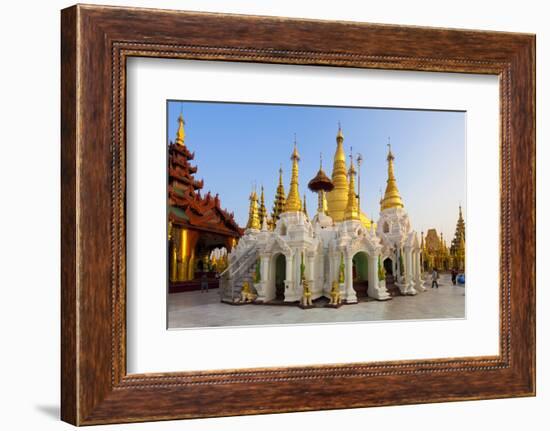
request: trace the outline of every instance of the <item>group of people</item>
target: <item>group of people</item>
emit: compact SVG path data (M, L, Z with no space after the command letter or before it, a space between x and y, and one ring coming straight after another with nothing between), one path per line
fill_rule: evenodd
M431 287L434 288L439 288L438 280L439 278L439 274L436 267L433 268L431 279L432 277L432 283ZM451 280L453 285L457 285L457 281L458 271L454 268L452 269L451 270Z

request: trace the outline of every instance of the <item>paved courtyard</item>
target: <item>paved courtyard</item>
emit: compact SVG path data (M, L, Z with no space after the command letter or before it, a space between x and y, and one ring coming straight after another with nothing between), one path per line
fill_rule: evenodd
M344 305L338 309L326 308L317 308L302 310L298 306L245 304L237 306L221 303L217 289L202 292L198 291L170 294L168 300L168 328L210 327L256 325L302 324L392 320L444 319L465 317L465 287L461 285L453 286L449 274L442 274L439 289L431 289L429 283L425 284L427 291L414 296L398 296L388 301L364 301L357 304Z

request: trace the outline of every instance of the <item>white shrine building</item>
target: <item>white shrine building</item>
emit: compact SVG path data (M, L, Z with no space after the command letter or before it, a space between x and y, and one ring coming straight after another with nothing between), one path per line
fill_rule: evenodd
M295 144L292 156L292 172L289 193L279 214L272 214L271 221L267 218L262 196L261 208L255 191L250 196L249 220L244 234L228 257L228 267L220 276L220 294L224 302L237 303L243 301L243 286L253 302L265 303L273 301L298 302L304 294L304 280L314 300L323 296L329 298L337 282L342 303L356 303L360 285L365 290L361 293L377 300L392 299L386 285L386 279L395 280L396 292L405 295L414 295L424 290L421 269L421 248L417 233L413 230L398 190L394 170L394 157L389 147L387 159L388 174L385 194L380 203L380 216L376 224L361 212L355 188L356 170L351 157L348 169L343 146L344 137L341 128L337 134L332 176L329 180L321 168L316 178L323 178L332 183L330 192L319 191L317 214L310 220L300 198L298 187L300 158ZM284 190L280 176L278 192Z

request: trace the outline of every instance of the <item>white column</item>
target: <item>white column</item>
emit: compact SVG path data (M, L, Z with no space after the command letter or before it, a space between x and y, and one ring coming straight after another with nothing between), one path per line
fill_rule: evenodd
M412 268L413 280L415 283L417 282L419 277L418 268L418 252L417 250L413 250L412 261Z
M261 256L260 265L260 269L261 281L265 283L266 282L268 281L269 275L269 264L270 256L268 255L263 255Z
M369 255L368 260L368 294L371 290L375 291L378 287L378 282L377 259L377 255Z
M425 291L426 289L423 284L420 260L420 250L415 251L415 258L416 256L415 263L415 287L416 289L421 291Z
M369 266L369 284L367 293L369 297L379 300L385 300L390 299L390 295L384 287L379 284L378 275L378 255L369 256L368 262Z
M293 258L292 254L287 254L289 255L285 255L286 265L285 270L286 268L285 281L286 283L290 283L292 282L293 264Z
M330 263L330 283L331 287L333 282L335 281L339 283L339 274L340 256L339 254L335 254L331 256Z
M302 250L297 250L295 253L295 268L294 275L295 287L298 288L300 284L301 280L301 264Z
M404 251L404 269L405 281L404 292L410 295L414 295L417 293L413 286L412 273L411 274L412 268L412 251L410 247L406 247Z
M351 303L357 302L356 292L353 287L353 262L351 254L345 255L345 280L346 302Z
M315 290L316 285L315 272L315 255L313 254L311 255L307 255L306 276L306 277L310 282L310 288L312 291Z
M411 249L407 246L404 251L404 270L405 282L408 283L411 281L411 268L412 264L411 260L412 258L411 253Z
M314 280L315 270L314 272L315 267L314 258L315 260L315 255L307 255L306 275L307 280Z

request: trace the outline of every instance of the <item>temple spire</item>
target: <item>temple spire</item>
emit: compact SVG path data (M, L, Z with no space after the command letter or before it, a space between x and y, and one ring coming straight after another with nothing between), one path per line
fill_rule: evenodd
M347 206L348 198L348 189L349 187L347 175L346 157L343 145L344 139L343 132L339 123L336 138L337 147L334 156L332 175L332 181L334 185L334 189L330 192L327 193L327 209L328 215L332 217L335 222L342 221L344 218L344 213Z
M395 158L391 150L391 145L388 137L388 153L387 157L388 167L388 176L386 188L384 196L381 202L381 210L383 210L396 207L401 208L405 207L400 196L396 180L394 173L394 167L393 162Z
M306 199L306 194L304 194L303 201L303 211L306 216L306 217L310 218L309 217L307 210Z
M273 205L271 218L273 225L278 220L280 215L284 210L286 203L286 196L284 188L283 179L283 172L282 167L279 170L279 180Z
M185 133L184 129L185 121L184 121L182 113L179 114L178 120L179 124L177 132L176 137L175 143L181 145L181 146L185 146Z
M461 205L459 205L459 215L456 226L455 233L454 237L451 243L450 252L453 258L453 262L454 266L463 271L464 267L465 255L465 223L463 218Z
M263 225L264 220L267 218L267 211L265 205L264 186L263 188L263 184L261 187L260 204L258 213L260 222L260 225Z
M356 171L353 162L353 156L354 155L350 154L349 182L348 196L348 200L344 215L344 220L359 220L360 218L359 206L356 192L355 191L355 179Z
M291 156L292 164L292 172L289 192L286 201L285 212L293 212L302 210L302 206L298 188L299 184L298 182L299 174L298 163L300 159L297 148L296 139L294 143L294 148L293 152Z
M250 195L249 200L250 200L249 211L249 217L247 225L247 229L254 229L259 230L261 226L258 213L258 204L257 206L258 200L257 195L255 190L253 190Z

